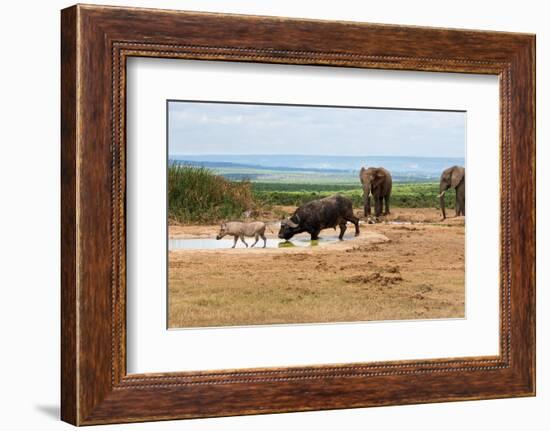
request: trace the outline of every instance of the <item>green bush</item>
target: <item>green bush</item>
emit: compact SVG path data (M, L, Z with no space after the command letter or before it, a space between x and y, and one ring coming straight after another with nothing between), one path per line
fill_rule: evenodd
M255 206L250 182L245 180L241 181L229 181L205 168L174 164L168 166L168 216L170 220L182 223L196 222L201 223L208 223L240 217L244 211L251 209Z
M265 205L275 205L298 206L313 200L339 193L351 199L355 208L363 208L363 192L360 186L353 184L305 184L253 183L253 191L255 199ZM393 183L390 206L412 208L439 208L439 185L435 183ZM454 191L449 191L445 196L447 208L454 208Z
M244 211L250 210L256 213L261 210L275 211L274 206L299 206L310 201L339 193L351 199L355 209L361 209L363 205L363 193L360 184L310 184L288 183L252 183L248 180L232 181L214 173L206 168L175 164L168 166L168 216L170 221L180 223L214 223L224 220L241 218ZM439 187L437 183L393 183L390 207L419 208L439 208ZM449 191L446 195L446 208L454 209L455 191Z

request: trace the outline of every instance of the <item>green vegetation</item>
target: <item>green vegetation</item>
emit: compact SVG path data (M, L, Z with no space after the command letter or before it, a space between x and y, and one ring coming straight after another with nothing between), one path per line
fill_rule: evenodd
M270 182L251 182L247 180L231 181L205 168L180 165L170 165L168 169L168 203L169 220L181 223L212 223L224 220L241 218L244 211L250 210L257 214L260 209L275 212L274 206L298 206L313 200L339 193L350 198L353 202L354 208L359 209L363 208L363 202L361 185L357 183L317 184L284 183ZM395 207L420 208L439 208L439 184L432 182L430 183L394 183L390 206ZM446 208L454 208L454 192L450 191L446 196Z
M339 193L351 199L355 208L363 208L363 192L360 184L321 184L269 183L252 183L254 196L256 200L264 205L281 205L298 206L309 201ZM439 208L439 183L394 183L393 185L390 205L396 207L419 208ZM454 208L454 193L449 191L446 195L446 208Z
M206 223L240 217L244 211L255 206L250 181L229 181L222 177L214 174L206 168L178 165L169 165L168 170L168 219L181 223L192 222Z

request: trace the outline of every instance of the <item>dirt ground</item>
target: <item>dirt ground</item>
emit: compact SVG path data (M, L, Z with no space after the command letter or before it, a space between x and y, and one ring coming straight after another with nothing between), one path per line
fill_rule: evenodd
M362 223L360 237L321 246L304 248L178 250L169 252L169 327L235 326L242 325L450 318L464 318L465 285L464 257L465 233L464 217L452 218L442 221L438 209L404 209L394 208L391 215L374 224ZM169 238L214 238L218 230L218 226L169 226ZM274 225L266 236L275 238L278 230ZM320 234L333 235L335 231L327 230ZM348 225L348 233L353 231L353 225Z

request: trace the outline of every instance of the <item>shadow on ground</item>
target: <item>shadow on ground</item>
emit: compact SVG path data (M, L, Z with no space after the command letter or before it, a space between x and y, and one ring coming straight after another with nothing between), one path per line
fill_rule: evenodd
M60 416L60 407L57 405L38 405L34 407L36 408L36 410L49 417L53 419L59 420Z

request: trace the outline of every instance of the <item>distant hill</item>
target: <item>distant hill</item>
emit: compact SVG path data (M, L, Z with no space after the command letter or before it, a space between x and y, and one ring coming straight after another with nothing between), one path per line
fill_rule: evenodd
M197 161L181 159L170 159L170 162L174 163L204 167L214 169L218 168L249 169L265 170L289 172L320 172L343 173L355 172L355 170L349 169L344 169L308 168L281 166L265 166L259 165L227 162L205 161Z
M336 156L314 155L171 155L168 162L209 168L218 174L233 180L248 179L252 181L297 182L355 182L361 166L383 166L391 172L395 181L408 182L422 182L438 180L442 171L449 166L458 165L464 166L464 158L443 158L380 156Z

